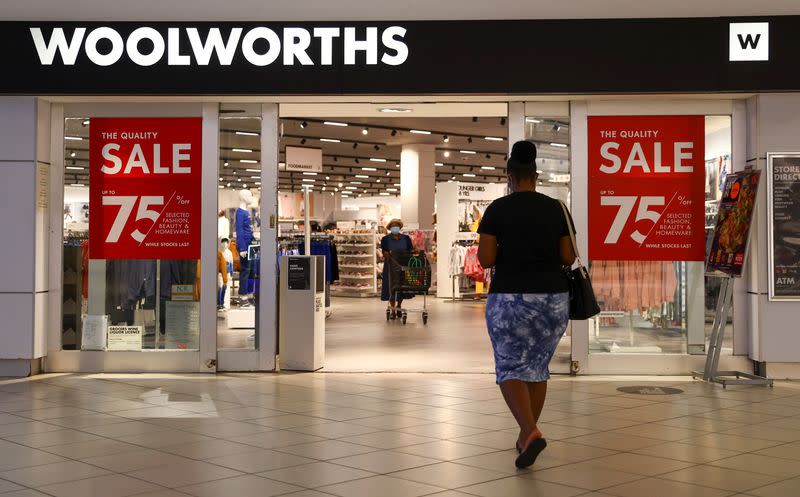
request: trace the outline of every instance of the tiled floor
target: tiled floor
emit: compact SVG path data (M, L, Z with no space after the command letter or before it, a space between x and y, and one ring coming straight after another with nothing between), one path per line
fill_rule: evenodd
M516 425L508 413L490 374L325 374L117 375L46 375L29 379L0 381L0 497L127 497L229 496L356 497L470 497L560 496L617 497L731 496L772 497L800 495L800 383L780 382L772 390L759 387L734 387L726 390L684 378L554 377L541 427L550 444L532 469L518 472L513 465ZM674 396L621 395L615 388L633 384L676 386L685 392Z

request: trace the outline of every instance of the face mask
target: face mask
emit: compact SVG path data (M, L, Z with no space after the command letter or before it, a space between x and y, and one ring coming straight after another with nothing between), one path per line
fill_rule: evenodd
M390 232L393 234L399 234L400 232L400 227L396 226L393 226L390 228Z

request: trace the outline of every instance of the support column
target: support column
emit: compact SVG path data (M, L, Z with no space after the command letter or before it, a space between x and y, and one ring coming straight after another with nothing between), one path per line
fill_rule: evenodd
M34 97L0 97L0 174L4 180L0 184L0 196L3 200L3 214L0 218L0 231L9 235L19 247L12 258L0 266L0 314L3 318L0 328L0 376L25 376L38 373L41 358L45 355L47 348L46 336L49 298L49 237L50 115L50 104Z
M435 146L430 144L412 144L403 146L401 153L401 215L405 225L418 224L420 229L432 229L433 225L434 200L435 192Z

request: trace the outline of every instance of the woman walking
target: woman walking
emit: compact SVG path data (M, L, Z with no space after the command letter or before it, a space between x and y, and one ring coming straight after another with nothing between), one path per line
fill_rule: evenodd
M548 364L568 324L569 314L568 283L563 268L576 260L561 202L535 191L538 177L535 165L536 146L527 140L514 143L507 165L508 179L511 193L494 201L487 207L478 230L480 237L478 257L482 267L495 269L486 306L486 321L494 352L497 382L508 406L520 428L516 445L519 455L515 462L518 468L530 467L547 444L537 424L544 404L549 376Z
M381 246L384 263L382 275L381 301L389 301L390 309L389 318L393 320L399 317L399 312L402 306L403 299L411 297L399 292L392 292L390 286L390 257L395 253L409 252L413 251L413 244L411 238L407 235L400 233L404 223L399 219L393 219L388 224L386 228L388 232L381 240Z

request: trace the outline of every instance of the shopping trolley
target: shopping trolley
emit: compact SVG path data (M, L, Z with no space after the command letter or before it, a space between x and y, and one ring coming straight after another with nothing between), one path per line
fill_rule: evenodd
M422 252L417 255L407 252L393 252L386 262L389 266L389 281L383 283L389 285L391 296L398 293L423 296L423 304L421 309L408 309L404 308L398 309L399 319L406 325L408 312L421 312L423 324L427 324L428 316L426 304L426 297L430 288L432 276L430 263ZM387 307L386 315L388 321L391 317L391 307Z

